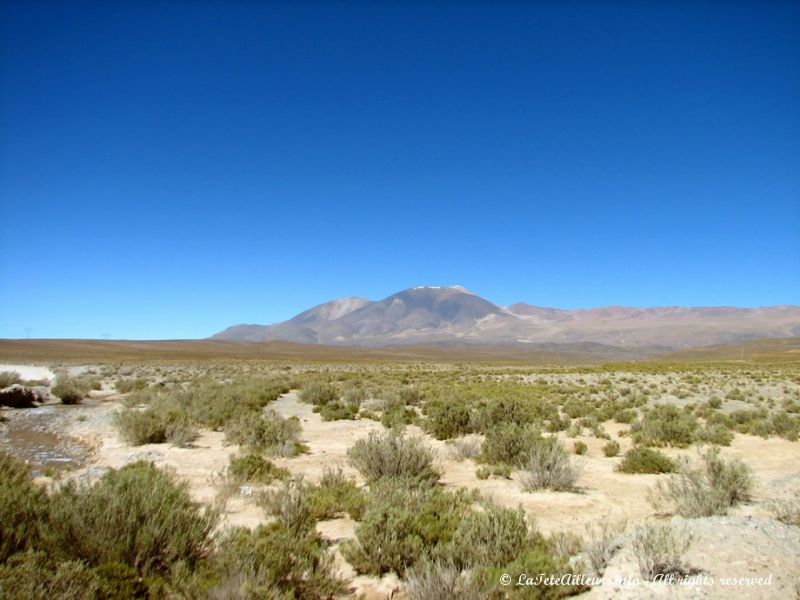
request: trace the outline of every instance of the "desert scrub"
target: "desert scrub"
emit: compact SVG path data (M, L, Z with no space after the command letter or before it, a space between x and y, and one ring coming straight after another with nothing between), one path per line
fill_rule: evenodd
M341 547L342 555L360 573L379 575L392 571L401 576L419 560L432 557L445 549L469 508L472 500L465 492L450 493L439 487L422 487L403 479L389 478L378 481L372 485L362 520L356 528L356 539L344 542Z
M575 441L573 446L573 450L576 455L585 455L588 451L588 446L584 442L580 441Z
M299 421L296 417L284 418L271 409L263 412L249 412L241 413L227 424L225 428L225 437L228 442L237 444L248 450L284 456L291 456L297 453L297 443L301 428Z
M311 527L299 531L288 528L280 522L262 525L251 531L243 527L230 530L221 539L217 553L213 558L214 570L219 581L209 592L208 598L294 598L306 600L326 600L346 591L344 582L337 576L333 557L320 537Z
M622 473L633 474L652 474L669 473L675 471L675 465L674 461L660 451L655 449L645 447L637 446L625 453L622 460L615 470Z
M512 469L510 465L504 464L499 465L491 465L493 466L484 465L477 468L475 472L476 477L480 480L486 480L493 476L506 479L511 479Z
M509 422L497 425L488 429L479 455L475 457L477 461L492 464L504 464L515 465L519 463L521 459L529 453L533 446L542 439L539 431L529 426Z
M62 403L70 405L80 403L85 397L91 388L85 380L63 376L59 376L51 390L54 396L60 399Z
M450 561L438 559L434 560L426 558L420 561L406 572L403 590L408 600L483 600L488 597L488 590L477 584L469 574L463 572Z
M352 420L356 419L358 411L358 407L352 404L340 403L342 402L332 402L316 407L316 405L314 410L319 413L323 421L346 420Z
M304 386L299 395L299 399L304 402L317 406L322 406L339 400L339 392L336 386L326 382L318 381L313 381Z
M695 468L685 459L677 463L676 471L668 480L658 482L652 492L650 499L656 509L662 510L666 507L671 507L677 515L687 518L693 518L727 514L730 508L750 500L754 483L751 469L738 458L727 461L721 456L718 448L710 448L701 454L699 468Z
M663 576L674 575L679 578L689 574L691 570L684 560L684 556L692 542L692 538L688 533L669 524L650 524L641 527L636 530L633 537L632 546L638 561L639 570L642 577L648 580L653 580L659 575Z
M580 474L580 468L571 461L565 449L555 437L542 438L536 442L522 459L520 479L525 491L534 491L542 489L549 489L555 491L575 491L577 480Z
M614 457L618 455L620 451L620 446L618 442L614 440L611 440L604 445L603 450L605 457Z
M722 424L712 424L700 429L697 434L697 441L709 444L721 446L729 446L733 440L734 436L733 432Z
M464 402L453 399L447 400L428 401L423 408L423 414L427 417L423 423L424 429L440 441L471 433L471 412L469 408Z
M299 534L312 530L316 521L312 513L307 494L307 487L301 478L287 479L278 489L267 489L259 497L258 502L267 514L273 516L280 525L289 531Z
M311 513L316 520L331 519L345 513L355 520L359 520L362 516L365 508L366 500L363 491L356 485L355 481L346 477L341 469L332 469L325 466L322 476L318 485L310 485L305 489Z
M775 519L787 524L800 527L800 490L796 490L793 498L775 500L770 503L770 509Z
M18 384L22 382L22 380L19 374L15 372L11 371L2 371L0 374L0 389L10 386L14 384Z
M585 552L590 564L596 573L602 574L613 556L622 546L620 539L628 524L623 520L614 521L604 516L599 521L588 528L588 541L585 547Z
M365 438L360 439L348 450L347 455L351 464L370 482L387 477L406 478L420 482L435 482L441 475L434 465L434 453L420 438L408 437L391 432L381 433L372 432Z
M135 391L143 390L148 387L148 381L142 378L130 379L120 378L115 383L115 388L118 393L125 394Z
M113 422L123 439L131 445L141 445L151 443L163 443L168 442L177 446L187 446L196 438L198 433L197 428L183 406L170 397L159 397L151 402L149 406L143 409L126 408L114 415Z
M255 483L268 484L277 479L284 479L288 478L290 474L288 470L276 466L271 461L256 453L251 452L241 456L232 456L229 461L228 471L228 475L234 482L250 482Z
M451 548L452 558L461 568L472 568L478 566L488 566L505 564L513 560L529 541L531 533L525 514L521 508L515 510L489 503L482 505L481 510L473 510L462 519L453 535Z
M469 435L453 440L449 446L449 454L452 459L460 462L464 460L475 458L480 452L482 441L479 436Z
M660 404L649 410L640 421L634 424L631 429L634 441L642 445L655 446L663 446L686 447L695 441L698 424L696 417L690 413L670 404Z
M43 489L33 483L33 479L26 465L6 452L0 449L0 564L4 563L11 555L39 545L46 516L46 497Z

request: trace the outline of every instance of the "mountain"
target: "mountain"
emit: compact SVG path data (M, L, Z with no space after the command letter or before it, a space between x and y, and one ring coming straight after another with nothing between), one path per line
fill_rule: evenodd
M211 339L258 342L279 340L302 343L361 346L440 345L470 345L521 346L559 351L584 350L589 344L595 351L629 349L649 353L767 338L786 338L800 335L800 306L782 306L755 308L713 307L670 307L638 308L614 306L581 310L566 310L519 303L504 308L478 296L459 286L422 286L401 291L377 302L357 297L336 300L316 306L286 321L271 325L242 324L230 327L214 335Z

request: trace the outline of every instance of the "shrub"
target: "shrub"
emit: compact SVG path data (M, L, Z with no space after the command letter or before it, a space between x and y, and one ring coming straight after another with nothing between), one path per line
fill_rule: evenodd
M11 371L2 371L0 374L0 389L10 386L14 384L18 384L22 382L22 380L19 374L15 372Z
M26 465L6 452L0 450L0 565L14 554L35 547L39 544L45 523L47 499L42 489L33 483L33 479Z
M466 434L471 432L471 414L469 408L462 402L454 400L429 402L424 406L424 413L427 417L423 424L424 428L435 437L440 440L448 439Z
M800 493L795 492L795 498L789 499L783 499L774 501L770 504L770 508L775 518L784 523L800 527Z
M616 412L613 417L615 422L623 424L629 424L633 423L636 419L638 415L637 411L632 409L623 409Z
M148 408L142 409L124 409L114 415L114 423L123 439L131 445L139 445L151 443L163 443L168 442L178 446L185 446L192 442L197 436L197 429L183 406L173 399L168 397L154 399Z
M434 453L420 438L409 438L390 432L380 434L372 431L367 438L359 439L347 452L350 462L369 481L374 481L384 477L403 477L422 482L432 482L438 480L440 474L434 466Z
M54 598L61 600L93 600L101 596L100 583L97 576L84 564L78 561L68 561L53 563L44 552L30 551L12 556L6 564L0 563L0 589L4 600L50 600Z
M462 493L449 493L438 487L421 487L404 479L391 478L376 482L371 488L363 518L356 530L356 539L344 542L341 547L343 557L360 573L379 575L392 571L401 576L419 560L432 557L435 553L443 551L452 538L470 503L469 498Z
M606 443L603 448L604 455L607 457L614 457L618 455L620 451L620 444L616 441L613 440Z
M645 447L634 447L625 454L622 461L616 468L618 472L630 474L656 474L673 472L675 468L675 463L661 451Z
M357 486L354 480L347 478L341 469L333 470L326 467L323 471L322 478L317 486L309 486L307 490L308 499L312 513L315 519L331 519L342 513L346 513L356 520L360 519L365 508L366 500L363 492Z
M168 573L174 563L182 561L193 567L208 555L212 547L211 533L217 524L217 515L210 511L202 512L192 500L186 482L178 482L174 475L158 469L150 463L141 461L107 473L92 486L80 486L70 481L52 497L47 535L49 545L55 554L63 554L65 558L83 560L89 564L120 563L131 565L143 576Z
M450 457L458 462L468 459L475 458L480 452L482 441L478 436L465 436L452 441L450 448Z
M298 419L294 418L285 419L274 411L269 410L264 413L258 412L243 412L226 424L225 430L226 440L249 450L292 456L295 452L295 445L301 429Z
M51 390L54 396L60 399L62 403L70 405L79 403L84 399L90 388L81 380L63 376L59 376Z
M685 447L695 441L695 436L698 425L697 420L691 413L686 412L671 404L662 404L654 407L644 415L643 419L632 427L634 440L638 443L651 446L666 446Z
M222 540L214 562L220 583L208 593L210 598L294 598L306 600L322 600L330 598L345 591L344 582L337 576L333 556L328 552L322 539L311 529L299 532L287 528L279 522L261 526L252 531L245 528L237 528L228 532Z
M312 530L315 522L306 493L306 487L301 479L291 479L284 482L281 488L274 490L268 490L261 495L259 503L267 513L275 517L278 523L287 530L299 534Z
M522 464L522 471L520 479L526 491L533 491L541 489L550 489L556 491L574 491L580 471L578 467L571 462L569 456L560 443L556 438L543 438L535 443L524 458Z
M135 391L145 390L148 386L148 380L139 378L135 379L126 379L118 379L115 383L115 389L122 394L126 394Z
M733 432L726 427L720 424L714 424L716 425L707 426L697 432L697 440L701 442L722 446L729 446L733 440L734 436Z
M526 425L531 423L534 418L533 409L520 398L497 398L482 403L478 408L473 417L473 430L484 433L490 429L500 424L511 423L519 425Z
M576 455L585 455L588 451L588 446L584 442L580 441L576 441L573 448Z
M481 447L481 453L475 458L480 462L492 464L508 464L515 465L530 452L532 448L541 438L539 431L524 425L513 423L502 423L488 429L483 443Z
M626 521L612 521L606 517L603 517L594 525L589 528L589 540L586 546L586 554L590 564L598 574L602 574L615 552L621 548L620 538L626 527Z
M669 525L662 525L646 525L637 529L634 534L632 543L633 549L638 561L641 576L648 580L653 580L659 575L663 576L674 575L680 577L689 574L690 570L684 560L684 555L690 546L693 538L687 533L676 529Z
M289 477L289 471L276 466L270 461L258 454L252 452L241 456L231 456L228 468L228 474L235 482L252 482L265 484L269 484L275 479L284 479Z
M475 584L470 576L461 572L459 568L449 561L425 559L420 561L406 572L404 589L405 595L409 600L483 600L486 596L486 591Z
M453 535L452 546L452 555L457 564L463 568L471 568L477 566L488 566L504 564L513 560L528 540L529 532L527 520L521 508L514 510L487 503L481 511L473 511L464 517Z
M701 457L701 467L695 470L686 460L679 462L676 473L669 480L658 482L651 495L651 501L657 509L668 505L673 506L676 513L683 517L693 518L727 514L730 507L749 501L753 486L753 479L751 469L738 458L727 462L721 457L717 448L710 448Z
M348 404L337 402L331 402L321 406L319 413L323 421L344 420L354 420L356 417L358 412L358 408L352 404Z
M400 404L394 404L384 411L380 419L381 424L386 428L401 429L415 421L417 415L414 409L408 408Z
M305 386L298 397L303 402L309 403L316 406L323 406L330 403L339 401L339 392L336 387L326 382L314 381Z
M493 476L507 479L511 479L512 470L511 466L506 464L501 465L482 466L477 469L475 473L477 478L481 480L485 480Z

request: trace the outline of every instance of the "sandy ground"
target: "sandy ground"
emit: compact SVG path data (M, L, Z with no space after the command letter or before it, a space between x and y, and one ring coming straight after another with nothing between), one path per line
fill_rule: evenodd
M52 381L55 377L55 373L49 368L45 366L12 364L0 364L0 372L4 372L8 371L18 373L23 380L43 380Z

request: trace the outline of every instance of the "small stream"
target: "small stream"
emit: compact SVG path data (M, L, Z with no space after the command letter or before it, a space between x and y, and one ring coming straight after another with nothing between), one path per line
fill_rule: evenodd
M83 411L89 408L81 405L77 406L54 405L27 409L6 410L1 413L9 420L0 424L0 448L28 464L35 476L45 474L50 470L60 470L76 468L84 464L89 454L87 448L74 439L63 434L70 420L76 417L75 411Z

